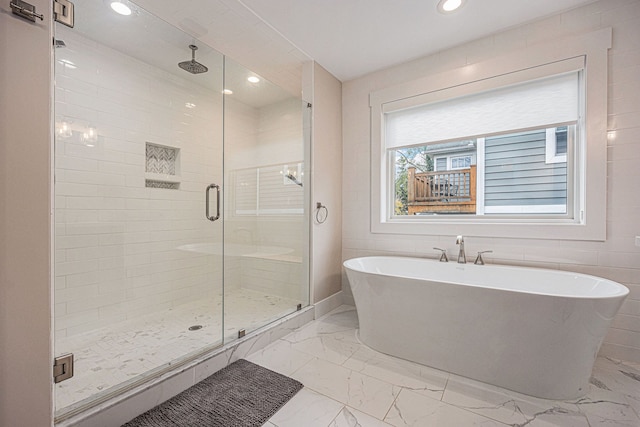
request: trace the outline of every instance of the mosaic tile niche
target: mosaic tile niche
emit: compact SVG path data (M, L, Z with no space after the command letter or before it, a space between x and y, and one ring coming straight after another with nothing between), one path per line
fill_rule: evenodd
M179 156L179 148L158 145L146 142L146 167L145 171L147 177L145 181L146 187L154 188L175 189L179 189L180 184L177 172L179 168L178 162Z

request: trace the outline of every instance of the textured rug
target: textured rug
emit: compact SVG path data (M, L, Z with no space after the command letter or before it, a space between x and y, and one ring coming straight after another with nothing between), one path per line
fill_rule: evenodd
M231 364L176 396L128 422L122 427L162 427L169 426L192 427L246 427L261 426L304 386L300 382L242 359Z

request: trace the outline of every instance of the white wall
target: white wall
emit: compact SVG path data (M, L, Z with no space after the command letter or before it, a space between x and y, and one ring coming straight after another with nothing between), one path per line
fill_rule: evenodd
M313 165L312 212L312 265L313 301L318 302L341 290L341 264L342 202L341 198L342 178L342 159L339 154L342 150L342 107L341 103L342 87L341 82L315 62L313 68L313 128L312 159ZM321 202L329 211L325 222L320 224L315 221L316 202Z
M609 52L609 129L607 198L607 237L606 242L505 239L467 237L467 253L490 249L495 252L486 258L494 263L544 267L588 273L614 280L627 285L631 292L614 321L601 350L601 354L638 362L640 358L640 248L634 246L634 237L640 234L637 212L640 206L637 190L640 174L637 164L640 159L640 99L637 95L640 89L640 0L603 0L526 25L514 28L464 45L343 83L343 245L343 258L379 254L408 255L436 257L432 246L447 248L451 254L456 253L455 236L446 237L375 234L370 232L369 208L370 204L370 140L369 93L377 90L485 60L541 42L561 42L564 37L613 26L613 47ZM343 286L348 293L348 281L343 276Z
M34 0L37 12L45 14L45 20L34 24L11 15L9 2L0 2L0 132L0 426L47 426L51 424L53 408L52 391L50 268L50 252L51 236L50 223L51 203L50 168L52 143L50 136L51 54L50 1Z

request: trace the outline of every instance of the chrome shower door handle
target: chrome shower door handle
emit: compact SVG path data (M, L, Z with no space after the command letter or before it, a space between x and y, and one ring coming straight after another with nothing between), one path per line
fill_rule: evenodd
M206 195L206 199L205 203L206 205L205 214L207 219L213 222L220 218L220 187L216 184L211 183L207 188L205 193ZM216 216L211 216L209 210L210 206L209 197L210 191L212 188L216 188Z

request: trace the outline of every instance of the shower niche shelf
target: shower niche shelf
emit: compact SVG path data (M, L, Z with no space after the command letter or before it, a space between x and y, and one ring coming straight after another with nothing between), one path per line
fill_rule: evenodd
M145 186L149 188L179 189L181 178L179 174L180 166L179 162L180 158L180 149L177 147L173 147L146 142L145 182Z

